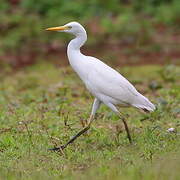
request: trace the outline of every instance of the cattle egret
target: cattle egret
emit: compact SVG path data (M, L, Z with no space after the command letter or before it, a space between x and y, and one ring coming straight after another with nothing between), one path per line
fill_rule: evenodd
M87 122L85 127L77 134L73 137L64 145L60 147L56 147L50 150L57 150L64 149L78 137L89 129L92 122L94 118L96 112L102 103L106 105L122 119L130 144L132 142L129 130L125 119L115 106L117 105L127 107L132 106L142 110L150 112L155 110L155 106L145 97L137 91L133 85L119 73L95 57L87 56L81 53L80 48L83 46L87 39L87 34L83 26L77 22L71 22L63 26L48 28L45 30L51 31L66 32L74 35L75 37L68 45L67 50L67 54L70 64L74 70L79 76L84 83L86 87L92 94L95 97L90 117Z

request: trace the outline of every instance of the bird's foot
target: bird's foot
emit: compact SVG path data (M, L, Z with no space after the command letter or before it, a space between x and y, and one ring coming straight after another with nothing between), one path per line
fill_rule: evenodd
M66 146L63 145L59 147L56 147L48 149L50 151L61 151L62 153L63 149L65 149Z

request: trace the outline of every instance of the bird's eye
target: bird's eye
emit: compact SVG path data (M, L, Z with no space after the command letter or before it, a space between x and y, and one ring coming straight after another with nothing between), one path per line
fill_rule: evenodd
M72 27L73 26L68 26L68 29L71 29Z

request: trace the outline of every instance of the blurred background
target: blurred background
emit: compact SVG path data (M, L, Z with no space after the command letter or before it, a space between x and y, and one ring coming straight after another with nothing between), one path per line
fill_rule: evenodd
M48 27L62 25L71 21L77 21L84 25L88 33L88 41L82 50L84 54L95 56L115 66L124 65L165 64L169 63L178 64L178 60L180 56L180 4L179 0L91 0L86 1L80 0L1 0L0 7L0 68L9 67L18 68L33 64L39 61L50 61L60 66L64 66L68 64L66 53L66 47L68 42L72 37L63 33L52 33L44 31Z

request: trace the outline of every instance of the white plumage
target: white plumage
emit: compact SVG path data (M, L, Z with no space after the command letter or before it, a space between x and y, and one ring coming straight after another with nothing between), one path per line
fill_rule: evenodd
M98 59L94 57L88 56L83 55L80 50L81 46L84 44L87 39L87 35L85 30L82 25L76 22L72 22L63 26L50 28L46 30L57 31L61 31L69 33L75 35L75 38L72 40L70 42L67 49L67 53L70 64L74 70L79 76L86 86L88 90L92 93L95 98L89 123L90 124L93 118L92 118L95 114L101 103L103 103L113 110L116 113L120 113L114 105L127 106L133 106L137 108L142 109L146 111L154 111L155 107L148 99L138 92L132 84L119 73Z

